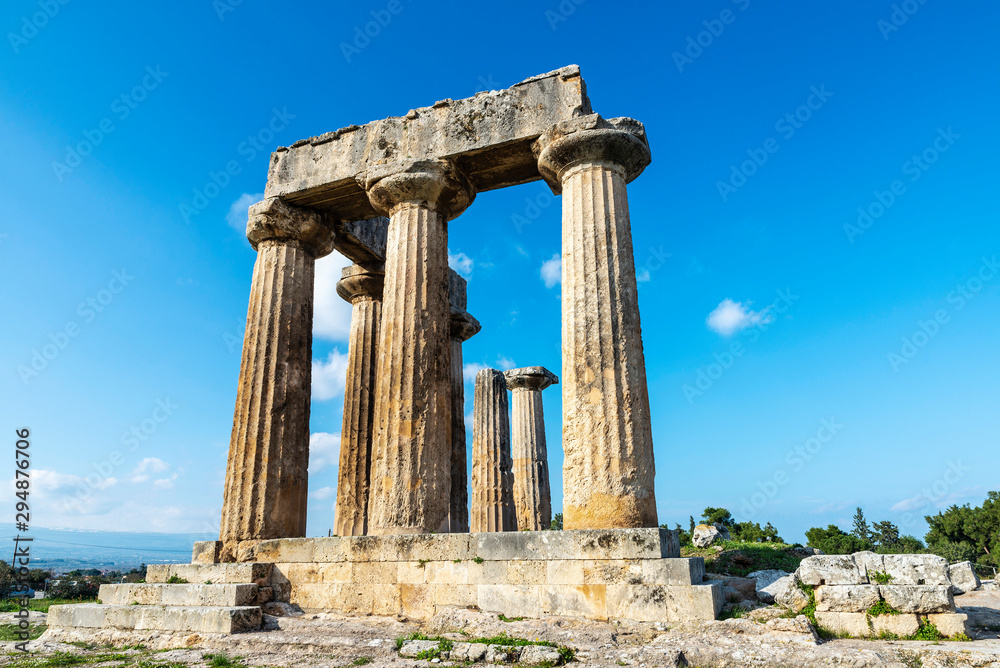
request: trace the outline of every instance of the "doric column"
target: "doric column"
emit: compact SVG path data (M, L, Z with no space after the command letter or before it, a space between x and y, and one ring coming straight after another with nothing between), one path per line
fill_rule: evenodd
M451 413L452 431L451 498L449 527L452 533L469 533L468 463L464 407L465 400L462 344L481 330L481 324L467 312L466 280L452 270L449 273L449 289L451 312L450 330L451 344Z
M320 213L287 205L275 197L250 206L247 238L258 253L254 268L225 485L220 534L223 545L223 560L235 560L238 541L305 536L306 523L314 274L315 259L330 253L333 246L333 233L325 226Z
M558 377L543 367L527 367L505 371L506 383L512 394L512 423L513 497L518 529L535 531L549 529L551 522L551 497L541 391L558 381Z
M401 167L385 167L359 177L374 208L390 217L386 250L384 291L376 386L375 423L369 499L368 534L391 534L448 532L452 452L451 429L451 356L448 280L447 222L461 213L474 198L474 191L465 178L444 162L424 162Z
M562 353L564 480L564 528L577 529L657 526L654 492L654 466L648 395L640 323L626 184L636 178L651 161L643 125L631 119L605 120L594 114L555 125L535 143L540 172L555 192L563 194L562 237Z
M495 369L483 369L476 374L473 415L473 447L471 533L506 531L517 531L517 526L513 500L511 459L507 388L503 373Z
M384 270L382 265L363 266L356 264L343 268L342 278L337 284L337 293L352 305L352 311L341 441L334 534L341 536L366 535L370 468L373 433L374 407L378 342L382 305Z

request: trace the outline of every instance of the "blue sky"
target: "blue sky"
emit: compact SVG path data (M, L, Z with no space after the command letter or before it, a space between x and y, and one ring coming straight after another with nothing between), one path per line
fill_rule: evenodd
M0 17L0 138L8 159L0 161L0 272L5 326L0 329L0 395L6 429L32 429L34 523L53 528L193 532L216 531L254 254L243 234L246 207L263 191L270 150L306 137L495 88L572 63L580 65L595 110L607 117L628 115L645 122L654 161L629 190L657 464L656 491L661 522L683 523L709 505L729 507L739 519L774 522L786 539L799 540L810 525L848 524L855 505L920 537L927 531L922 515L952 503L979 502L997 483L1000 297L1000 232L995 209L998 175L996 4L936 1L811 3L748 0L618 6L591 0L448 5L406 0L347 3L206 0L162 8L142 3L11 0ZM469 307L484 329L464 346L468 366L542 365L560 372L560 201L540 182L481 195L449 228L453 264L469 278ZM333 292L342 259L331 257L318 263L309 532L323 536L332 525L349 309ZM544 393L555 509L561 506L560 395L557 387Z

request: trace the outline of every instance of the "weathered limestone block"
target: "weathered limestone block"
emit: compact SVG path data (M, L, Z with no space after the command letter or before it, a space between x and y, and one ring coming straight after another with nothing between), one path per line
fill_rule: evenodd
M504 374L507 385L512 394L512 434L511 439L513 467L513 495L518 529L534 531L548 529L551 523L551 497L541 390L558 383L558 377L542 366L508 370Z
M570 66L525 80L505 90L485 92L463 100L443 100L431 106L412 110L404 117L392 117L360 126L354 125L278 149L271 157L266 192L267 196L280 196L288 202L336 210L340 219L349 220L368 218L376 211L355 181L355 175L376 166L398 161L404 156L415 161L442 159L456 160L461 163L475 189L480 192L537 180L540 173L531 151L532 142L553 124L592 112L578 67Z
M380 265L363 266L355 264L343 269L342 278L337 284L337 293L352 305L352 311L344 403L334 531L338 536L354 536L367 534L367 519L371 454L374 426L374 398L378 357L378 344L384 276L384 267Z
M512 664L518 662L522 652L522 647L506 645L492 644L488 645L485 659L487 664Z
M464 374L462 344L480 331L481 327L478 321L467 312L467 285L465 279L450 269L449 274L449 294L451 313L450 325L451 357L451 398L452 452L450 514L449 524L451 533L467 533L469 529L468 466L465 416Z
M920 624L920 617L915 614L901 614L897 615L882 615L870 618L872 635L877 636L884 634L893 634L900 637L907 637L913 635L919 630Z
M858 567L850 555L823 555L808 557L801 562L796 572L799 581L808 585L853 585L862 584L862 578Z
M557 124L540 137L535 146L540 171L555 193L563 193L562 262L563 371L564 527L568 529L657 526L653 480L655 474L649 405L626 186L651 162L643 125L630 119L605 120L594 114Z
M449 660L459 662L475 663L481 661L485 656L487 651L488 645L481 643L477 643L455 642L452 649L449 654Z
M513 499L510 442L507 389L503 373L495 369L484 369L477 373L475 381L473 424L473 453L471 527L472 533L513 531L517 530Z
M557 586L551 585L538 587L542 615L577 617L602 620L608 618L607 597L607 586L603 584L586 584L574 586L561 585Z
M814 593L818 611L849 612L865 612L880 600L878 585L826 585L814 588Z
M950 585L879 585L879 593L888 605L903 613L930 613L955 612L955 604Z
M936 613L926 615L927 620L931 623L945 636L951 637L961 634L969 635L975 630L968 614L962 613Z
M219 562L220 553L222 548L221 541L195 541L193 545L192 556L192 563L210 564Z
M701 548L706 548L716 542L731 540L730 534L727 528L717 524L713 525L699 524L695 529L692 535L692 541L695 546Z
M883 556L884 570L892 577L891 584L900 585L951 585L948 575L948 561L936 555L926 554L892 554Z
M851 557L858 569L862 583L876 583L870 575L878 572L884 572L885 569L883 555L868 551L863 551L852 554Z
M126 583L124 584L105 584L100 586L98 598L102 603L112 605L130 605L136 602L143 605L197 606L247 606L256 604L258 589L257 584L148 584Z
M522 648L519 660L522 665L538 665L542 664L549 665L557 665L561 662L562 658L557 649L551 646L535 645L529 645Z
M146 579L148 583L166 583L170 578L174 577L196 583L210 581L214 584L232 584L253 583L263 586L269 584L272 567L271 563L246 563L190 564L152 564L147 567Z
M399 651L400 656L406 658L415 658L424 652L433 651L439 649L440 641L422 640L410 640L403 644Z
M247 237L258 252L253 277L225 486L220 533L222 560L234 560L237 542L244 540L305 535L307 503L313 300L315 259L332 252L333 236L319 213L288 206L273 197L250 207Z
M954 564L948 565L948 573L949 579L952 585L953 593L960 594L975 590L979 588L981 584L980 580L973 567L971 562L965 561Z
M783 571L772 569L752 572L747 575L748 578L753 578L756 582L757 593L759 600L765 603L772 604L775 602L774 597L777 590L772 586L780 580L791 575Z
M795 576L793 575L776 581L771 587L775 601L778 605L797 613L805 609L809 604L809 598L796 583Z
M449 530L452 450L441 444L451 444L451 358L448 274L447 223L467 208L476 194L463 175L444 162L426 162L373 168L359 177L377 211L389 214L384 291L376 376L375 433L372 454L368 530L371 534L394 534L444 532Z
M606 585L607 604L609 617L617 619L630 619L636 621L663 622L673 622L697 620L712 620L718 616L725 602L721 583L706 583L691 586L623 585Z
M825 629L837 634L845 634L855 637L869 637L871 633L867 614L857 612L846 612L816 611L815 617L818 624Z
M102 605L98 603L51 606L46 622L50 628L118 629L127 630L148 630L165 632L236 633L252 631L260 628L262 617L261 607L255 606L235 607Z

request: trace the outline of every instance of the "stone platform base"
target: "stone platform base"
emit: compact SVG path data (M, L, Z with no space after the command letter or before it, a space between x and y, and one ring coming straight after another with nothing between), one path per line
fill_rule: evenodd
M924 623L932 623L943 636L952 637L960 634L969 635L974 633L973 626L968 615L961 612L954 612L923 614L900 614L869 617L865 612L826 612L818 611L814 614L819 625L828 630L838 634L844 634L859 638L896 636L904 638L915 635Z
M175 631L235 632L260 628L260 606L272 601L294 604L308 612L330 611L350 615L402 615L415 620L429 620L439 608L465 607L500 614L509 618L574 617L605 621L674 622L715 619L725 602L721 584L704 582L704 560L680 558L676 532L660 529L624 529L620 530L559 531L280 539L242 543L236 552L244 562L214 563L223 550L218 542L195 543L192 564L148 566L147 584L103 585L99 597L107 605L53 606L50 626L66 628L158 628ZM246 610L256 610L257 617L247 616Z

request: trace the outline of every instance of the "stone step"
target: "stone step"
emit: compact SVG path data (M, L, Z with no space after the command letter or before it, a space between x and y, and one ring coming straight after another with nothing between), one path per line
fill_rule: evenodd
M258 596L259 588L257 584L128 584L101 584L98 598L102 603L110 605L128 605L136 603L143 605L184 606L249 606L258 604Z
M270 578L271 563L260 563L246 562L244 563L195 564L171 564L149 565L147 569L146 582L151 583L167 583L173 576L187 582L184 583L197 584L209 583L214 584L244 584L251 583L263 586L267 585Z
M143 605L72 604L51 606L46 623L51 628L70 629L74 628L99 629L146 630L168 632L235 633L259 630L262 618L261 608L257 606L224 606L210 607Z

